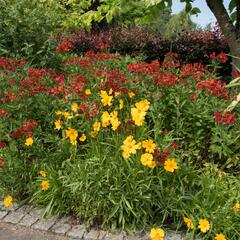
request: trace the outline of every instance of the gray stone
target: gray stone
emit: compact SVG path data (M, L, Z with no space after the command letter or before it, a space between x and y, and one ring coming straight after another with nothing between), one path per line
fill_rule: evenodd
M140 236L126 236L125 235L124 240L139 240L140 238Z
M71 229L71 225L70 225L66 223L61 223L59 222L55 224L51 229L52 232L59 234L65 234Z
M26 214L23 219L19 222L19 225L29 227L31 226L39 220L39 217L30 215L31 214Z
M71 216L66 216L68 217L63 217L58 220L58 223L62 223L63 224L68 223L69 224L71 222L72 218Z
M0 220L5 217L8 213L8 211L1 211L0 209Z
M71 230L68 232L67 231L67 236L77 238L83 238L84 235L86 231L86 229L84 225L77 225L73 226Z
M119 234L106 233L105 237L102 239L107 240L123 240L123 235L119 233Z
M44 210L42 209L31 209L29 212L30 215L33 216L40 218L42 218L44 214Z
M55 217L57 216L46 219L41 219L33 225L32 224L32 228L40 230L44 230L46 231L48 230L56 223L57 217Z
M9 223L16 224L23 218L25 214L21 212L15 211L11 212L1 221Z
M5 207L2 201L0 201L0 210L7 211L15 211L15 210L19 208L17 207L19 207L17 203L13 203L13 205L9 207Z
M181 234L173 231L168 231L167 233L166 231L166 235L165 239L168 240L184 240L184 239Z
M99 231L93 230L91 230L84 235L84 239L89 240L100 240L104 239L104 237L106 233L104 231L98 230Z

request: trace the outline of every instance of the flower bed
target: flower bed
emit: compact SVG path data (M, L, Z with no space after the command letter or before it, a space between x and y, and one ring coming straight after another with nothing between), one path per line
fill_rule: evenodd
M0 112L0 194L4 199L4 204L9 207L15 199L46 207L46 213L73 214L91 224L98 224L104 227L141 228L152 226L151 239L163 239L164 231L156 227L186 228L190 237L200 233L201 239L239 239L240 202L239 187L239 109L235 108L232 112L224 111L238 93L229 89L206 67L200 64L192 64L180 65L173 54L167 54L161 66L156 60L150 64L113 54L88 52L83 57L63 55L62 69L59 73L51 69L37 69L30 66L27 62L0 58L0 88L5 90L0 92L1 103Z

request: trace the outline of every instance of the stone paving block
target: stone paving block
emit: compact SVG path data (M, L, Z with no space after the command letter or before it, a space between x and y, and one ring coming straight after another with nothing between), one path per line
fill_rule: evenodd
M19 206L17 205L19 204L13 203L13 205L9 207L6 207L4 206L2 201L0 201L0 210L7 211L16 211L14 210L18 209Z
M34 209L36 208L32 209L29 211L29 213L32 217L33 216L40 218L43 218L44 212L44 210L42 209Z
M66 216L68 217L63 217L58 220L58 223L66 224L67 222L69 224L71 222L72 218L71 216Z
M57 217L56 216L49 218L45 219L41 219L37 221L33 226L32 224L32 228L36 229L41 230L47 231L48 230L56 223L57 219Z
M106 233L105 237L102 239L107 240L123 240L123 235L119 233L119 234Z
M8 213L8 211L1 211L0 209L0 220L5 217Z
M29 227L31 226L39 220L39 217L30 215L31 214L26 214L23 218L18 224L22 226Z
M86 231L86 229L84 225L77 225L73 226L71 230L69 232L68 231L66 235L70 237L78 238L82 239Z
M59 222L55 224L51 229L52 232L59 234L65 234L71 229L71 225L66 223L61 223Z
M125 235L124 240L138 240L142 238L139 236L126 236Z
M106 233L104 231L98 230L91 230L84 235L84 240L86 239L87 240L103 240Z
M183 236L179 233L173 232L175 231L169 231L171 232L167 232L166 235L165 239L168 240L184 240Z
M5 218L4 217L2 221L5 222L9 223L16 224L23 218L25 214L20 212L14 211L12 212L10 212Z

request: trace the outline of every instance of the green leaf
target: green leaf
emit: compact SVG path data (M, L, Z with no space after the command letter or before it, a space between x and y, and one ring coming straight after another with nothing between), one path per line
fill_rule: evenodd
M230 14L236 6L236 4L235 0L231 0L228 7Z

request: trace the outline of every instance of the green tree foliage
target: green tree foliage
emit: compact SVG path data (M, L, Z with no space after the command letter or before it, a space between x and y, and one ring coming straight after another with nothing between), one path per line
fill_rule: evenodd
M191 19L189 14L184 11L181 12L177 14L174 14L166 24L165 29L164 36L169 39L174 39L176 38L178 34L186 30L191 30L196 29L197 25Z

